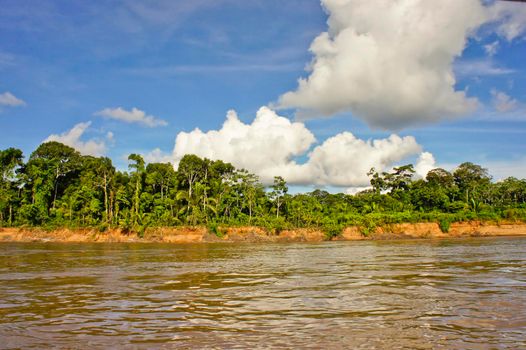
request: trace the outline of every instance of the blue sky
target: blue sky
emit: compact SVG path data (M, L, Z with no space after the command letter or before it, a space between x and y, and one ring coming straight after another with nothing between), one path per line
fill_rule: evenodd
M63 134L81 122L91 122L80 138L85 141L92 139L105 144L104 154L112 158L119 168L126 168L125 156L134 152L146 154L157 148L168 155L172 153L176 136L182 131L189 132L197 127L204 131L221 129L227 110L236 109L241 122L250 123L260 107L277 101L281 95L298 87L297 78L310 76L305 69L314 56L308 49L314 39L327 29L328 12L324 11L318 0L232 0L154 1L0 0L0 148L19 147L27 155L52 134ZM336 116L301 120L314 135L318 143L346 130L363 140L385 138L392 134L414 137L422 149L433 154L437 165L452 166L468 160L489 167L497 179L511 174L523 178L526 167L526 38L522 32L510 41L488 26L482 27L470 38L454 64L456 82L455 89L479 100L478 108L448 120L410 124L392 131L372 126L354 110L340 112ZM119 108L127 112L135 108L168 124L152 127L138 123L130 123L106 116L100 111ZM277 113L294 121L296 108L285 108ZM24 102L13 103L6 94ZM298 162L308 157L295 155Z

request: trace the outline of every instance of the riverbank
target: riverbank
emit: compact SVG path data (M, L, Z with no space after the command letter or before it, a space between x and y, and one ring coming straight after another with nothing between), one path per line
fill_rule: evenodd
M260 243L299 242L344 241L373 240L449 238L495 236L526 236L526 223L519 222L495 223L488 223L477 221L452 223L447 233L443 232L437 223L408 223L387 225L377 228L366 236L359 227L347 227L340 235L329 238L323 231L316 229L303 229L284 230L277 234L258 227L229 227L221 228L219 236L210 232L206 227L185 227L153 228L147 229L142 238L134 233L127 233L119 229L109 229L104 232L94 229L68 229L46 230L35 228L0 228L0 242L129 242L174 243L178 244L223 242L227 243L244 242Z

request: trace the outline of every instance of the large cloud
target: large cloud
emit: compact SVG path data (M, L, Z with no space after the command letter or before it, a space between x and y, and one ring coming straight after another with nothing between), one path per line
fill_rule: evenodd
M298 165L291 159L306 153L315 141L314 135L301 123L293 123L286 118L279 116L270 109L263 107L258 111L255 119L251 125L242 123L234 111L229 111L225 122L220 130L204 133L198 129L188 133L181 132L177 135L174 152L174 157L177 163L186 154L194 154L212 159L220 159L232 163L238 167L247 169L255 172L267 181L275 175L283 174L282 171L288 171Z
M194 154L214 160L218 159L230 162L239 168L244 168L259 175L264 183L268 184L272 182L274 176L283 176L290 184L303 185L325 185L347 187L368 185L367 172L373 167L379 170L388 169L394 164L412 156L419 155L423 150L412 136L400 137L394 134L385 139L364 141L347 132L341 133L329 138L313 148L316 141L311 131L302 123L292 122L286 118L278 116L275 112L266 107L262 107L251 124L242 123L234 111L228 112L227 118L221 129L204 132L198 129L188 133L182 132L177 135L173 154L176 165L185 154Z
M299 108L298 117L328 116L349 111L372 126L389 129L398 129L410 125L421 124L468 113L477 106L477 100L466 96L465 92L455 89L455 77L452 67L454 60L462 54L467 40L482 24L494 21L500 21L496 31L511 40L524 30L525 18L516 15L507 3L486 7L478 0L442 0L438 1L420 0L321 0L328 14L329 31L319 35L313 42L310 49L314 56L309 78L300 79L298 88L281 96L276 106L283 108Z
M82 154L84 155L101 156L105 154L106 150L106 143L102 140L97 140L93 139L86 141L82 141L81 138L90 126L91 122L78 123L71 129L61 134L52 134L43 142L54 141L59 142L74 148ZM108 133L107 137L110 142L113 138L113 133Z

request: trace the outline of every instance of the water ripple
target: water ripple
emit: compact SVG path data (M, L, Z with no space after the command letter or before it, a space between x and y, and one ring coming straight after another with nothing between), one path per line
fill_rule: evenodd
M0 252L0 348L128 348L132 349L171 348L227 349L266 348L446 349L457 348L484 349L526 349L526 238L500 238L441 241L414 241L263 245L242 244L238 245L208 244L184 246L145 244L1 244Z

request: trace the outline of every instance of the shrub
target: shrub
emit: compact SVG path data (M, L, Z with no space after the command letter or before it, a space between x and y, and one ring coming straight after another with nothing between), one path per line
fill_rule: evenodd
M137 232L137 236L142 239L143 238L144 238L145 233L147 226L145 225L140 225L138 228Z
M503 215L504 218L510 220L515 220L519 218L520 216L518 210L513 208L514 209L510 209L504 210Z
M450 229L450 225L451 223L449 219L444 217L440 219L438 223L440 228L443 233L448 233Z
M219 227L218 223L214 222L211 223L210 222L207 228L208 228L209 233L213 234L218 237L222 237L223 235L219 228Z
M322 229L324 232L327 240L329 240L340 235L343 231L343 225L335 223L327 223L323 225Z

